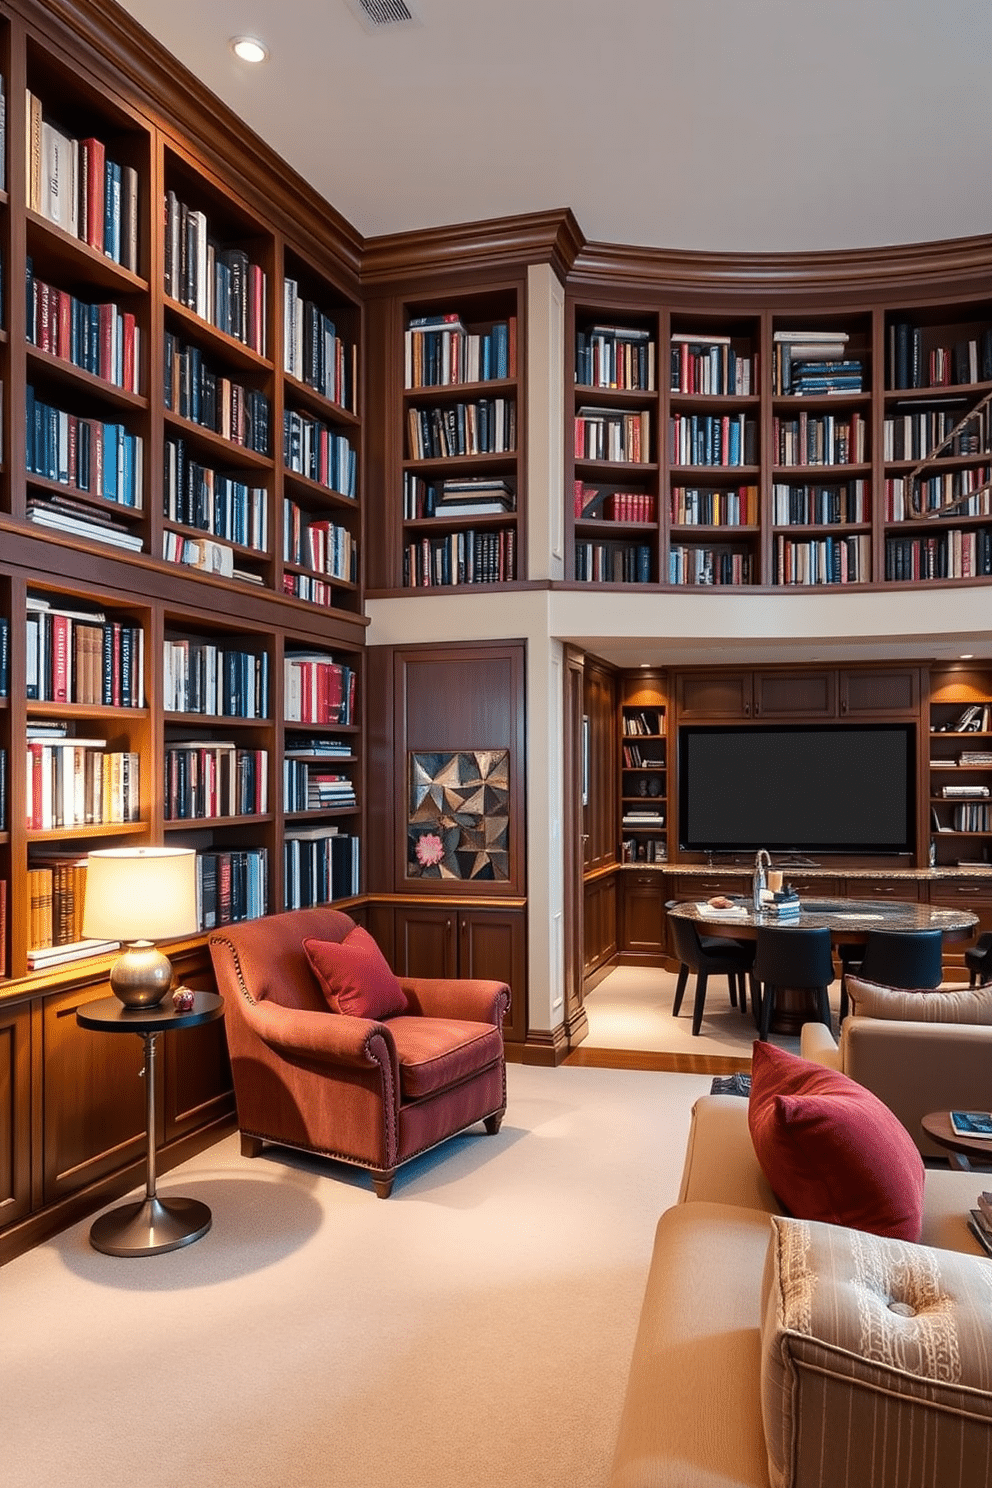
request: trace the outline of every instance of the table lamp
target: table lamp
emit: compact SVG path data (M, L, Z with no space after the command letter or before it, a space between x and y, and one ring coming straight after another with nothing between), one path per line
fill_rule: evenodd
M157 1006L171 986L173 971L168 959L153 942L197 933L195 851L162 847L133 847L89 852L88 856L82 933L84 937L121 940L128 944L111 969L110 984L115 995L128 1007L145 1008Z

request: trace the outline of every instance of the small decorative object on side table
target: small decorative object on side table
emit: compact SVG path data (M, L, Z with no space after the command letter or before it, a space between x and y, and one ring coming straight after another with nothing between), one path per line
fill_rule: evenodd
M145 1057L144 1069L146 1104L146 1186L144 1199L124 1204L99 1216L90 1229L90 1242L97 1251L116 1256L143 1256L163 1253L192 1243L208 1231L212 1221L210 1208L198 1200L172 1196L160 1201L156 1192L155 1097L157 1043L160 1033L168 1029L187 1029L219 1019L223 1013L223 998L215 992L194 992L180 988L194 1000L191 1008L176 1008L171 998L154 1007L128 1007L115 996L77 1007L76 1020L84 1028L111 1033L134 1033L143 1038Z

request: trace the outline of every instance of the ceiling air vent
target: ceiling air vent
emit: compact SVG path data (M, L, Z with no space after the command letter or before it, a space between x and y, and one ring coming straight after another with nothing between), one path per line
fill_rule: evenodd
M404 0L346 0L347 4L366 30L394 29L419 25L419 20Z

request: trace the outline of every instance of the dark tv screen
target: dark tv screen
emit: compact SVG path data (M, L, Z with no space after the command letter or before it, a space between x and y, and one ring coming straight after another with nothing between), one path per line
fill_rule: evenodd
M915 778L913 729L904 725L779 727L756 725L748 728L684 726L679 729L679 836L681 848L692 851L772 850L802 852L902 853L913 851Z

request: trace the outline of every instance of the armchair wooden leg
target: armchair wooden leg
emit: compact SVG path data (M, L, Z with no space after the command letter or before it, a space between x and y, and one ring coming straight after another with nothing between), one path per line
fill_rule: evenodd
M494 1135L498 1134L505 1111L501 1110L483 1119L487 1134Z
M372 1173L373 1184L377 1196L381 1199L387 1199L391 1193L396 1173L396 1169Z
M261 1139L242 1132L240 1136L240 1149L242 1157L249 1158L254 1158L259 1156L263 1149L263 1143Z

